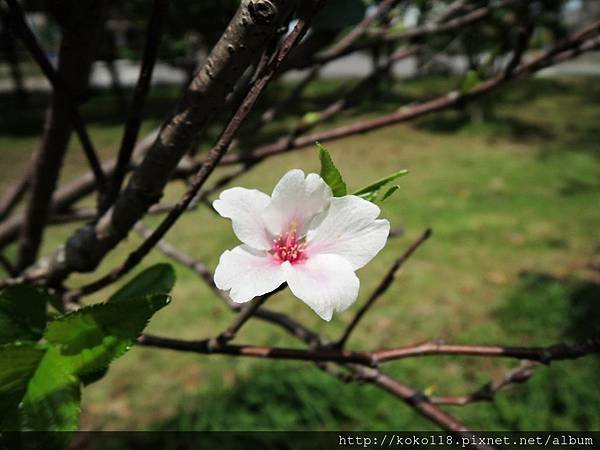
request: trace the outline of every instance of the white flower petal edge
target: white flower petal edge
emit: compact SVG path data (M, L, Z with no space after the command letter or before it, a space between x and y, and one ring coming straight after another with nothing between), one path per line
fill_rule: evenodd
M277 184L274 189L271 197L271 201L265 211L264 218L271 233L276 235L286 231L292 223L298 227L298 234L304 234L310 222L316 214L326 209L332 197L331 189L318 174L311 173L306 176L302 170L294 169L287 172Z
M352 195L347 196L332 198L331 203L326 215L314 229L309 230L307 237L307 252L310 258L318 254L335 254L343 257L350 263L354 271L367 264L384 246L389 235L390 225L386 219L376 219L380 213L380 208L368 201Z
M355 274L350 263L343 257L332 254L321 254L309 258L301 264L292 265L288 261L282 264L289 287L293 294L304 302L324 320L330 321L334 311L342 311L348 308L357 299L359 288L359 279Z
M220 290L229 291L230 298L237 303L247 302L258 296L265 294L274 290L286 281L284 268L270 258L267 252L253 249L245 245L241 245L231 250L227 250L222 254L214 275L215 284Z
M260 191L247 189L239 187L235 187L226 190L221 193L218 199L213 202L213 206L218 213L223 217L231 219L234 232L239 239L244 243L256 249L265 250L270 249L271 243L271 237L268 233L262 216L263 212L270 202L270 197L266 194Z
M319 175L313 173L306 175L300 170L291 170L284 175L274 189L271 197L259 191L236 187L223 192L213 205L222 216L231 219L235 234L245 244L224 252L215 271L214 280L217 287L228 292L233 301L241 303L273 291L286 281L293 293L325 320L331 320L333 312L345 310L357 299L360 282L354 272L369 262L384 247L391 226L386 219L377 219L381 210L372 203L353 195L334 198L330 188Z

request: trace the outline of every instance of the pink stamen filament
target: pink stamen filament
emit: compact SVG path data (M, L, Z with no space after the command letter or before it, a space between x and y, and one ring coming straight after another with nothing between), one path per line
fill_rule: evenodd
M282 262L287 261L293 264L293 263L298 262L306 258L305 252L306 248L306 244L302 239L298 239L295 229L289 231L278 236L273 241L273 246L271 250L272 255L279 261Z

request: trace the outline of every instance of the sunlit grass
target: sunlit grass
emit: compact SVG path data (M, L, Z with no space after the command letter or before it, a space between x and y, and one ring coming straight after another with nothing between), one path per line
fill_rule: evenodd
M588 293L578 299L577 331L598 329L598 274L588 264L599 259L600 197L600 85L597 79L570 81L535 80L512 85L495 98L494 115L482 123L471 123L464 112L457 111L327 144L349 187L358 187L398 169L410 169L410 175L400 180L401 190L384 205L383 215L406 233L394 239L372 263L360 271L362 301L391 262L427 227L434 228L434 236L407 264L393 286L350 339L350 348L365 350L400 345L431 338L464 343L549 344L560 339L576 337L570 312L573 294L583 283ZM311 428L411 429L431 427L404 406L371 387L338 384L311 365L186 355L137 347L112 366L106 378L85 390L83 424L86 429L141 429L157 427L218 429ZM557 364L540 370L529 384L500 395L496 405L480 404L455 412L477 428L542 428L600 429L597 382L598 358ZM149 325L152 332L181 338L201 338L217 334L232 317L192 271L178 266L174 301ZM459 394L475 389L515 363L444 357L391 363L388 370L414 386L441 394ZM237 244L229 223L205 209L187 214L167 237L172 243L214 268L222 251ZM43 116L38 113L32 120L30 132L16 133L1 121L0 189L21 172L37 142L37 135ZM238 180L236 184L269 192L286 170L298 167L310 172L318 169L317 149L309 148L270 159ZM86 110L95 142L104 158L113 155L121 137L110 98L104 97ZM327 324L285 291L268 301L271 308L288 313L334 339L356 310L356 305ZM242 329L238 342L275 345L300 345L278 329L258 321ZM434 80L395 86L390 95L410 102L442 90L450 81ZM106 272L141 241L135 234L107 258L95 274L75 275L69 282L75 286ZM147 131L171 108L174 91L164 91L149 105ZM85 160L73 143L63 174L64 182L85 170ZM48 254L72 232L74 225L50 228L42 252ZM365 116L398 107L385 99L374 99L362 106ZM164 201L177 199L184 188L181 184L169 188ZM273 134L290 126L290 115L270 127ZM143 267L165 259L156 251L143 262ZM323 83L313 90L335 92L335 84ZM523 279L523 273L537 274L536 284ZM310 102L295 109L316 110L318 105ZM90 300L100 300L108 294L101 291ZM145 222L152 226L159 221L153 217ZM358 120L357 115L340 120Z

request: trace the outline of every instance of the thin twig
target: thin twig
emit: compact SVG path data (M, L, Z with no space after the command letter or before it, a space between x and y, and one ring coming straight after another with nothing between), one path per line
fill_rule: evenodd
M190 341L167 338L144 334L138 338L138 344L166 349L203 354L224 354L233 356L276 359L310 361L328 361L359 364L373 367L374 362L367 353L359 352L328 350L318 350L285 348L247 345L237 345L227 344L214 346L211 339L196 341Z
M50 83L55 90L61 93L66 100L66 105L71 118L72 124L80 141L81 145L95 178L99 192L103 192L106 186L106 179L97 155L84 122L78 110L77 103L71 94L68 88L59 74L49 61L44 51L33 33L26 22L23 10L16 0L5 0L9 8L9 22L13 27L15 34L19 37Z
M151 14L146 31L147 38L143 54L139 76L136 84L130 109L117 159L116 166L109 183L107 195L100 212L112 205L120 190L132 156L139 133L143 116L143 110L151 84L153 71L157 57L163 29L163 23L168 11L170 0L154 0Z
M387 291L393 282L399 270L412 254L432 235L432 229L427 229L400 257L396 259L384 277L366 302L357 312L346 328L342 336L336 344L337 348L343 348L347 342L352 332L356 327L362 318L382 295Z
M600 352L600 334L596 334L584 341L572 343L560 343L545 347L526 347L479 345L467 345L447 344L437 341L430 341L415 345L407 346L394 349L377 351L373 353L374 359L381 363L388 361L417 357L447 355L454 355L499 358L512 358L532 360L545 364L558 360L575 359L588 354Z
M125 262L105 276L83 287L77 292L81 295L87 295L113 283L138 264L175 223L194 199L202 186L224 156L241 125L285 58L291 50L302 38L308 29L311 17L316 13L318 6L304 9L304 16L300 18L294 29L284 40L269 64L265 68L250 89L244 100L223 131L215 146L210 150L194 178L189 189L175 207L144 242L126 258Z
M487 383L472 393L464 396L442 396L430 398L431 402L438 405L461 406L465 406L473 402L488 401L493 401L496 394L502 389L510 385L518 383L523 383L529 380L533 375L537 363L530 361L524 361L517 367L504 374L501 379Z
M557 62L561 62L576 56L585 51L595 49L598 45L597 41L589 39L591 34L597 33L600 28L600 22L596 22L581 32L575 34L538 56L516 67L509 76L503 74L483 82L467 92L453 91L428 101L404 107L396 112L373 119L358 121L350 124L304 136L291 140L282 140L258 147L252 151L241 155L229 155L222 159L222 165L252 161L257 158L263 158L282 153L309 145L317 141L323 142L347 137L415 119L431 113L456 107L499 88L508 82L522 75L534 73Z
M211 347L217 348L234 339L239 331L244 325L249 320L253 317L269 298L285 289L286 285L284 284L275 290L256 298L243 307L230 325L214 339L211 340Z

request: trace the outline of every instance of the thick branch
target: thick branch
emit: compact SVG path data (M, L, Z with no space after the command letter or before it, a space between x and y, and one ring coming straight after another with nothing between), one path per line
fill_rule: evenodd
M207 179L219 163L229 148L238 130L259 97L275 74L280 65L291 50L302 38L308 28L309 21L316 12L316 6L309 7L303 12L295 28L285 39L276 53L255 81L246 97L222 133L216 144L209 152L195 176L188 190L175 207L148 238L134 252L130 253L124 263L102 278L81 288L80 293L85 294L97 291L120 278L142 260L188 208Z
M64 249L59 249L49 263L49 277L54 282L62 280L74 271L84 272L94 270L105 255L125 237L137 221L145 214L149 207L160 199L164 188L180 160L193 143L196 137L215 113L221 109L226 97L247 67L256 61L267 42L288 16L296 2L289 0L244 0L219 42L212 51L206 63L188 87L174 114L163 126L155 142L140 165L136 167L128 184L111 209L94 225L88 225L78 230L68 241ZM207 168L212 168L220 158L215 152L207 163Z
M547 51L527 62L520 64L508 75L503 74L497 77L484 81L468 92L453 91L432 100L402 108L396 112L373 119L361 121L290 140L284 140L259 147L245 155L229 155L223 159L222 164L236 164L243 161L251 161L255 159L261 159L309 145L317 141L323 142L347 137L415 119L434 112L438 112L456 107L499 88L509 81L526 74L534 73L546 67L576 56L584 51L595 49L598 45L597 41L587 39L600 29L600 23L596 22L580 33L574 35Z
M42 68L47 68L50 79L56 87L46 125L44 137L38 150L31 179L31 196L25 214L25 221L22 229L17 270L23 270L35 261L42 240L44 228L50 208L50 202L57 183L60 171L70 137L72 124L78 130L84 149L93 162L92 167L96 167L95 173L101 172L92 147L72 98L81 98L87 87L88 79L96 43L104 15L105 1L86 1L70 2L67 22L63 28L63 34L59 56L58 72L54 71L25 22L18 4L15 0L7 0L12 12L13 23L20 24L16 28L21 34L24 42L30 49L34 57L40 54ZM68 91L63 87L68 84Z

